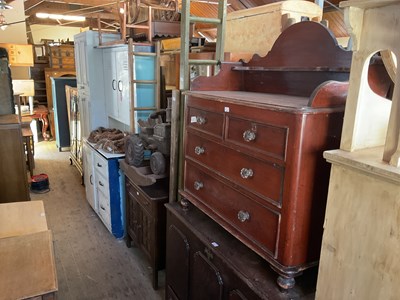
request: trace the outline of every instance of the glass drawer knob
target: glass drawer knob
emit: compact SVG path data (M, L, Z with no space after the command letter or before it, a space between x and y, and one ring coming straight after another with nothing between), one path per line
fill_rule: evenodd
M246 130L245 132L244 130L243 137L244 141L249 142L255 140L256 136L256 133L254 131L250 130Z
M244 222L250 219L250 216L249 212L240 210L237 215L239 221Z
M253 170L249 168L250 169L246 168L242 168L240 172L240 175L243 179L247 179L253 177L254 172L253 171Z
M205 149L204 148L200 146L196 146L195 149L195 153L196 155L200 155L204 153L205 151Z
M194 189L198 191L198 190L202 189L204 185L203 184L203 183L199 181L195 181L194 184Z
M201 116L197 116L196 119L196 123L200 125L202 125L206 123L206 118L205 118Z

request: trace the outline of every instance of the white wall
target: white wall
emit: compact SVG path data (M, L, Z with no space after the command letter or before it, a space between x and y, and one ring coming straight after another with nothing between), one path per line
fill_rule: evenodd
M8 26L4 31L0 29L0 43L8 43L23 44L27 44L26 29L25 21L20 23ZM24 11L23 0L14 0L10 5L14 8L2 11L6 19L7 23L11 23L15 22L24 21L25 19Z
M66 41L69 39L69 41L73 41L73 35L80 33L80 27L53 26L41 25L31 25L31 29L33 38L35 44L40 44L42 39L52 39L55 41L63 40Z

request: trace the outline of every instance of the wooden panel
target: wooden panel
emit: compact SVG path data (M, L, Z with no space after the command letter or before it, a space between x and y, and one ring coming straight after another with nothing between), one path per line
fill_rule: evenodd
M223 292L224 284L223 280L219 271L213 263L209 260L206 257L202 252L198 251L193 256L193 271L190 277L191 281L191 286L189 299L198 300L208 299L223 300Z
M17 115L1 115L0 118L0 185L1 192L0 201L2 203L7 202L26 201L30 200L27 177L27 173L26 162L22 139L22 134L20 124L19 125Z
M351 152L339 150L325 152L324 156L332 163L332 169L326 214L317 288L317 299L322 300L345 299L364 299L368 300L383 299L397 299L400 292L398 281L400 273L400 262L398 255L400 248L400 237L399 233L400 223L400 170L381 161L382 147Z
M45 231L26 235L0 239L0 255L1 259L0 278L0 291L1 289L0 299L22 299L47 294L51 292L57 291L58 287L57 281L53 248L53 244L51 231Z
M21 202L0 204L0 238L15 236L43 231L47 231L47 223L43 203L42 201L30 201L26 202Z

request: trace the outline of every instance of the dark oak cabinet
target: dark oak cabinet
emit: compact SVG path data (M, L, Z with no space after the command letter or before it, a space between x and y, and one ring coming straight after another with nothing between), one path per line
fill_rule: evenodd
M189 204L189 209L185 209L175 202L167 205L167 227L166 282L166 300L185 299L196 300L211 299L215 300L222 299L236 300L241 299L255 300L260 299L305 299L312 296L315 287L316 277L315 272L305 274L295 287L286 293L281 293L275 282L275 275L263 259L236 239L206 215L195 207Z
M166 210L164 205L168 200L168 182L164 180L158 181L154 184L149 186L138 186L132 179L125 175L126 211L126 243L129 248L132 243L143 251L150 262L153 270L153 279L152 277L153 288L158 289L158 271L164 269L165 265L165 238ZM121 161L121 168L125 169L130 167L123 161Z

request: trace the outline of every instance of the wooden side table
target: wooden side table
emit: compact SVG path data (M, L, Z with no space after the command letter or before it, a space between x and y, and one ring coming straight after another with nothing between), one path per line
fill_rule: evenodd
M47 132L49 125L49 121L48 117L49 111L47 107L43 105L39 105L39 106L33 108L33 112L31 113L26 114L22 114L22 117L30 117L34 119L37 119L42 122L42 134L43 138L45 141L49 140L49 136Z

